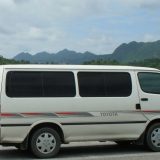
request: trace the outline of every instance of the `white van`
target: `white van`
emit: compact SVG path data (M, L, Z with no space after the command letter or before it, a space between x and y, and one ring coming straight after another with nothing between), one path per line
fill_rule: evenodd
M61 144L78 141L114 141L118 143L122 143L137 142L146 144L152 151L160 151L160 71L156 69L150 68L122 66L94 66L72 65L5 65L0 67L0 103L1 107L0 114L0 141L1 145L12 145L24 149L30 149L36 157L47 158L55 156L58 152Z

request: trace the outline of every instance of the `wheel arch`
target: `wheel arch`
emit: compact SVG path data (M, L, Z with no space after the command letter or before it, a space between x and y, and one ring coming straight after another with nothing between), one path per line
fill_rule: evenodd
M58 132L56 133L58 133L60 137L62 142L64 142L64 135L61 125L53 122L42 122L40 123L39 123L33 126L32 127L30 130L29 135L28 133L29 138L34 132L35 131L38 129L45 127L50 127L56 131Z
M160 117L157 117L147 122L145 129L139 138L137 142L139 143L137 144L144 144L145 142L146 135L148 130L152 125L156 123L160 123Z
M27 135L22 144L22 148L27 149L30 141L30 139L33 133L37 130L44 127L49 127L55 130L59 135L62 143L65 143L64 133L62 128L61 124L55 122L45 121L40 121L42 122L37 122L31 125L30 129Z
M149 121L146 127L145 132L146 134L146 132L150 127L151 126L156 123L160 123L160 117L153 119Z

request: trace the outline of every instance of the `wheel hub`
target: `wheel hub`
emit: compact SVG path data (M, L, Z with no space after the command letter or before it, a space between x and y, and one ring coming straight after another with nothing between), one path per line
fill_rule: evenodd
M41 153L46 154L50 153L55 149L56 143L55 137L51 134L49 133L42 133L37 139L36 144L37 148Z
M160 142L160 134L159 135L158 133L157 138Z
M155 128L151 134L151 138L152 144L156 147L160 147L160 128L156 128L156 130Z

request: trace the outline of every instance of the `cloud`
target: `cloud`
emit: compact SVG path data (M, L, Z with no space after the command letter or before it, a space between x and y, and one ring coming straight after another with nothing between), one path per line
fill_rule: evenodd
M153 35L153 34L146 33L143 37L142 41L143 40L145 42L149 42L158 40L158 39L157 35Z
M10 7L14 6L14 1L12 0L1 0L0 3L0 7Z
M117 44L116 40L114 40L112 36L110 35L112 34L106 33L101 33L103 32L96 30L92 30L94 31L91 31L89 35L83 39L82 39L78 42L76 44L76 48L79 48L80 51L84 52L88 50L94 53L101 54L111 54L113 50L113 48L115 48Z
M110 53L121 43L134 39L138 40L141 39L146 40L144 41L155 39L155 35L160 35L158 27L160 24L160 20L154 17L160 17L160 0L85 0L0 0L0 51L7 57L13 57L16 52L29 51L32 53L44 50L52 52L55 52L64 48L73 49L79 51L91 51L97 53ZM152 13L157 12L150 16L148 13ZM149 19L154 19L151 24Z
M27 3L31 0L13 0L14 3L19 4Z
M137 8L152 9L156 9L160 8L160 1L158 0L121 0L117 3L120 3L126 7Z
M0 34L7 35L12 34L11 30L10 30L6 28L4 28L0 26Z

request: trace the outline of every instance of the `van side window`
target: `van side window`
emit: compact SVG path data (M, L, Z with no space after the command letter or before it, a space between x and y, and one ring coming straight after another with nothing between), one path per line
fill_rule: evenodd
M10 97L74 97L76 94L75 86L74 75L72 72L40 72L22 71L11 71L7 73L6 82L6 95Z
M141 72L143 73L138 73L138 77L141 89L145 92L148 93L156 94L160 94L160 74L158 73L153 73L145 72Z
M74 97L76 94L75 86L74 75L72 72L44 72L43 75L43 91L44 97Z
M80 96L85 97L129 97L132 91L132 86L130 74L125 72L79 72L78 75L78 79Z
M41 97L42 95L42 86L41 88L42 82L41 73L35 72L8 72L6 80L6 94L10 97L36 97L34 96Z

